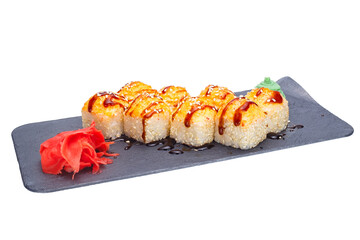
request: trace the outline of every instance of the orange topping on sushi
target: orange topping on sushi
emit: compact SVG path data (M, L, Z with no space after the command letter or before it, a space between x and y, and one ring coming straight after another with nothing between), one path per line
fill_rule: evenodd
M259 103L259 104L276 103L280 103L280 105L283 101L283 98L280 92L271 90L267 88L261 87L262 88L258 88L254 89L245 96L250 99Z
M168 107L166 104L162 99L162 98L155 94L150 93L146 92L143 92L134 99L129 106L126 112L125 111L125 115L134 116L141 116L143 111L147 111L154 108L155 106L160 109L165 107L168 111Z
M142 136L143 141L146 142L146 133L145 129L146 125L146 120L151 117L155 114L160 114L158 113L167 112L170 116L170 110L168 106L162 99L162 98L157 95L153 93L149 93L145 91L136 97L131 103L129 107L125 113L125 115L134 117L138 117L142 118L143 131Z
M219 116L219 121L218 130L220 135L223 135L225 129L224 124L224 120L225 118L229 119L233 118L233 123L235 126L239 126L244 127L248 124L251 124L252 121L256 121L257 117L258 119L258 114L262 113L255 102L245 99L247 98L241 97L243 98L235 98L225 105L219 110L220 118ZM252 105L256 106L257 110L249 111L248 110L250 109ZM244 114L246 111L246 115Z
M173 114L172 117L172 121L177 116L181 117L179 118L184 118L184 124L187 128L191 126L191 120L193 116L197 111L202 110L212 111L216 111L218 110L215 106L207 104L207 100L203 98L199 97L187 97L181 102L176 110Z
M143 92L152 92L157 90L152 89L152 87L139 81L133 81L123 86L117 93L121 96L123 97L129 102L133 101L137 96Z
M102 91L104 92L99 92L92 96L84 105L82 110L87 111L91 113L103 113L109 115L111 115L117 111L121 108L125 110L127 108L128 104L123 97L118 95L118 94L108 91Z
M225 87L221 87L213 85L209 85L202 91L201 92L199 96L202 97L204 97L208 103L213 105L219 108L223 105L227 103L231 100L235 98L235 94L232 91Z
M186 89L182 87L168 86L163 88L158 92L160 93L159 95L169 106L171 108L172 112L176 109L179 104L185 97L189 97L190 96Z

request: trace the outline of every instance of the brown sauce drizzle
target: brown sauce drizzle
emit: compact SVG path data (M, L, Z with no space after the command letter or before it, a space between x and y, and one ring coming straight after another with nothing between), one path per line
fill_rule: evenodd
M166 95L164 101L170 105L175 108L179 105L182 100L188 96L188 94L186 94L180 98L177 98L179 97L175 95L183 92L187 92L186 89L179 87L175 87L172 85L170 86L165 87L161 90L161 94L164 95L165 95L170 88L174 88L170 94L170 99L166 99ZM159 96L163 98L165 96Z
M250 105L254 104L257 105L255 102L248 100L238 108L236 109L234 113L233 122L235 126L239 126L241 124L242 116L242 112L244 112L248 110L250 106ZM218 130L219 134L222 135L224 134L225 127L224 126L224 118L225 114L228 109L229 106L235 102L236 101L241 99L239 98L234 98L226 105L222 112L220 116Z
M117 105L118 105L123 108L125 107L121 104L122 103L116 102L113 101L114 97L116 99L120 99L120 97L116 97L112 96L110 97L108 96L104 101L103 103L104 107L112 106Z
M92 112L93 106L96 101L99 97L107 95L106 99L104 100L103 105L105 107L111 106L118 105L123 108L125 109L124 105L118 102L114 102L113 99L117 99L124 98L119 96L119 95L112 92L108 92L104 91L105 92L99 92L94 95L89 101L88 106L88 112Z
M281 103L283 102L283 98L280 92L276 91L272 91L272 93L271 97L265 102L270 103ZM256 92L255 97L258 97L263 91L263 87L261 88Z
M163 94L165 94L169 88L173 87L175 87L171 85L171 86L164 87L161 92Z
M188 97L188 95L185 95L177 101L177 102L172 106L177 107L181 104L184 99ZM185 89L184 91L186 91Z
M257 97L263 92L263 88L261 88L257 91L256 96Z
M249 100L248 99L245 103L235 110L234 118L233 121L235 126L239 126L241 122L242 116L242 112L244 112L248 110L251 104L253 104L258 105L254 102Z
M278 140L280 139L285 140L286 132L293 132L297 129L301 129L305 127L304 126L300 124L295 125L291 126L288 125L285 130L284 130L279 133L277 133L271 132L267 134L267 138L270 139L274 140Z
M135 93L140 94L146 93L152 95L150 94L154 95L158 95L160 93L155 89L142 89L140 90Z
M271 98L270 97L270 102L273 103L282 103L283 101L283 99L280 92L276 91L274 91Z
M176 142L175 139L168 137L169 138L162 139L160 143L164 146L159 147L157 150L162 151L167 151L172 150L175 146Z
M137 100L139 98L143 95L139 94L136 98L134 98L132 102L130 104L126 112L125 113L126 115L130 115L131 116L135 108L130 111L133 106Z
M208 108L210 108L216 111L218 110L213 106L207 105L203 105L195 104L197 105L193 105L191 109L188 111L184 120L184 123L187 128L191 127L190 126L190 122L193 115L196 111L201 110Z
M178 154L183 154L184 152L182 150L178 149L172 149L174 150L170 150L169 153L171 154L180 155Z
M213 90L213 89L219 87L216 85L209 85L207 88L207 90L205 94L205 96L209 96Z
M152 110L152 111L147 113L144 115L142 115L142 125L143 127L142 138L144 142L146 141L146 137L145 124L146 119L150 118L151 117L155 114L158 113L163 112L163 109L155 109L157 110Z
M176 143L175 139L168 137L167 138L152 142L145 144L145 146L150 147L154 147L159 145L163 145L157 148L158 151L168 151L169 154L176 154L174 155L180 154L184 154L182 153L187 152L196 151L194 152L200 151L204 151L212 148L216 146L212 143L208 143L198 147L185 145L186 144ZM129 148L124 149L128 151Z
M217 86L218 85L209 85L207 88L207 90L205 94L206 97L211 95L211 94L215 87L216 88L220 88L218 89L224 92L221 96L218 97L223 100L227 98L226 97L230 94L234 94L233 92L225 88Z
M267 134L267 137L268 139L277 140L281 139L285 140L284 136L287 134L283 133L277 133L271 132Z
M132 114L134 111L136 107L137 101L140 97L144 96L143 94L139 94L130 104L126 112L124 113L127 115L132 116ZM161 98L157 96L158 95L147 94L146 96L150 98ZM135 106L132 110L130 109L134 106ZM148 109L147 107L146 109Z
M141 116L145 115L148 111L149 109L150 111L150 108L159 104L160 103L162 102L155 101L157 102L152 102L142 111Z
M150 118L151 117L156 113L164 112L163 111L163 109L153 110L147 113L146 113L150 108L159 104L161 102L155 101L157 102L152 102L143 110L141 114L142 118L142 125L143 127L142 138L145 143L146 139L146 134L145 127L146 119Z
M124 148L124 150L128 150L134 145L142 145L142 143L137 141L136 140L126 136L127 135L122 135L122 136L116 139L115 141L121 141L126 143L127 144Z
M230 106L236 101L240 100L240 98L235 98L233 99L226 104L228 105L226 105L221 113L219 120L219 122L218 131L220 135L223 135L224 133L225 128L224 127L224 117L226 112L229 107Z
M154 115L154 114L159 113L165 111L162 109L157 109L150 111L149 111L152 107L162 103L162 99L158 96L154 94L146 93L148 94L140 94L133 100L125 113L125 115L133 116L132 115L133 113L136 108L136 106L141 99L140 98L144 96L148 97L149 98L157 98L161 101L156 101L152 102L145 108L143 110L140 115L142 118L142 127L143 125L142 138L145 143L146 141L146 133L145 128L146 124L146 120Z
M183 105L185 101L182 101L185 100L186 96L184 99L183 97L183 100L180 101L175 112L172 114L172 119L173 121L176 115L180 110L182 105Z
M296 129L300 129L305 127L304 126L299 124L298 125L290 126L287 127L287 131L288 129L291 133L292 132Z
M97 94L96 94L89 100L88 107L88 112L92 112L92 109L94 104L98 97L97 98Z
M202 151L213 148L215 145L211 143L206 143L208 144L205 144L201 146L197 147L193 146L190 146L183 144L184 146L182 148L183 151L188 151L186 152L193 151Z
M235 126L239 126L241 124L242 116L242 110L240 108L242 107L238 108L235 110L233 119L233 123Z
M169 89L171 88L175 88L175 90L173 90L172 95L174 95L182 92L186 92L186 89L178 87L175 87L171 85L171 86L164 87L161 92L161 94L166 94Z
M232 92L227 90L224 94L221 95L223 96L219 97L223 100L227 99L225 98L230 94L234 94Z

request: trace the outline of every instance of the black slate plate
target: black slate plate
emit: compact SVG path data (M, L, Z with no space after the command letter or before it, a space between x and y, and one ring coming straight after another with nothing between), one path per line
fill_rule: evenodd
M160 146L150 147L143 145L134 145L128 150L124 150L126 143L118 141L110 147L110 151L120 153L119 157L114 160L113 164L102 166L100 174L91 174L90 169L81 171L72 181L72 174L52 175L43 173L41 167L39 149L41 143L61 132L81 128L81 117L70 118L29 124L21 126L13 130L12 137L24 185L28 190L36 192L49 192L84 186L94 184L166 171L235 158L293 147L343 137L350 136L354 131L351 126L328 111L317 103L302 87L289 77L284 77L278 81L289 102L290 114L290 126L301 124L305 128L290 130L285 130L285 135L283 139L277 140L267 139L251 150L240 150L214 143L215 147L202 151L186 151L178 156L165 151L156 150ZM182 149L183 145L176 144L176 148ZM236 93L245 95L247 91Z

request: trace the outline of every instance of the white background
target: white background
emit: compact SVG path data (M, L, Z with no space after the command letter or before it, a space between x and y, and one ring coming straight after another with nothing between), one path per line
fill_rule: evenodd
M359 121L356 117L359 113L360 20L359 7L354 1L252 1L156 1L13 1L0 2L1 151L0 200L1 235L9 239L265 239L360 239L360 204ZM356 132L350 137L196 167L47 194L34 193L24 189L11 137L11 132L15 127L29 123L78 116L84 102L97 91L106 90L116 91L128 81L139 80L158 88L171 84L185 86L193 96L210 83L226 86L235 91L250 89L267 75L275 80L288 75L303 86L320 104L353 126Z

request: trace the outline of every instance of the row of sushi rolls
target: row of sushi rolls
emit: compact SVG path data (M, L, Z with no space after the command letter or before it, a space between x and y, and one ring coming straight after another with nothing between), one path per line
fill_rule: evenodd
M237 96L229 89L221 86L209 85L196 96L191 96L184 87L174 86L167 86L157 90L146 84L139 81L133 81L125 85L117 92L103 91L91 96L82 108L82 123L84 128L88 127L95 121L95 127L103 133L105 139L114 140L123 134L140 142L148 143L160 140L169 136L179 143L196 147L215 141L224 145L245 150L253 148L265 139L268 133L278 133L286 128L289 118L289 111L288 102L282 92L271 90L265 87L259 87L250 91L244 96Z

